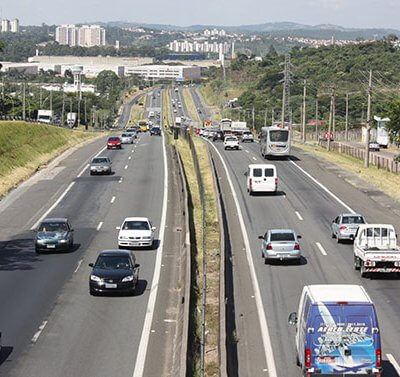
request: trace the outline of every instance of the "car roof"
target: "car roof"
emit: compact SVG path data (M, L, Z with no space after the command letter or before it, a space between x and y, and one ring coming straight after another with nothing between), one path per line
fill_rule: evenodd
M126 221L148 221L150 220L146 217L128 217L124 219L124 223Z
M363 215L356 213L343 213L339 215L343 217L354 216L359 216L364 217Z
M98 159L109 159L109 157L105 156L96 156L98 157L93 157L93 159L91 160Z
M350 302L373 303L363 287L359 285L343 284L327 284L325 285L310 285L305 287L308 291L313 302L342 302L340 301Z
M66 218L47 218L43 220L42 223L53 222L68 222L68 219Z
M248 167L253 169L256 168L272 168L276 169L276 166L272 164L249 164Z
M272 233L295 233L295 231L291 229L270 229L269 232Z
M99 256L134 256L133 252L129 250L117 249L112 249L108 250L104 250L99 253Z

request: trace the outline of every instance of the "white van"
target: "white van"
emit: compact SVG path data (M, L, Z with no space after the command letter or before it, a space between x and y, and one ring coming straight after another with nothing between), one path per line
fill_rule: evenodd
M358 375L376 377L381 376L382 370L382 357L380 333L376 312L373 303L363 287L358 285L330 285L310 285L304 287L300 300L298 311L290 314L289 323L296 326L296 355L297 363L302 369L302 375L307 376L333 375L342 376Z
M277 192L278 184L277 170L274 164L251 164L248 166L248 170L245 174L247 177L247 190L250 195L257 192Z

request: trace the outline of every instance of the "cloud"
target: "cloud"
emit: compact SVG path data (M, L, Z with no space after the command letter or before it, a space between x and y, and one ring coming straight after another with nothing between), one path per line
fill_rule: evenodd
M346 0L308 0L308 2L311 6L328 9L339 10L344 9L346 4Z

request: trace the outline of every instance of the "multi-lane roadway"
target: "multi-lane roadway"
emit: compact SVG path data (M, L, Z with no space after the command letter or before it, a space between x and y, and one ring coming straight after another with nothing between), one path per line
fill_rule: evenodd
M375 303L380 323L384 361L384 376L400 376L400 328L397 315L400 311L399 280L395 277L384 277L373 279L362 279L353 267L352 244L338 244L331 237L331 221L340 213L354 211L365 215L368 222L381 223L391 223L400 230L400 217L375 200L370 195L343 180L330 165L294 148L290 159L271 161L278 167L279 189L277 196L260 196L250 197L247 192L245 172L249 164L265 162L260 155L258 143L241 144L241 151L224 151L222 143L210 143L210 150L217 164L217 168L228 218L229 229L233 250L235 306L238 347L238 376L295 376L301 374L295 362L294 329L288 325L288 314L296 310L303 285L343 283L363 285ZM261 256L259 235L272 228L290 228L302 235L301 246L303 258L300 266L275 263L266 266ZM202 102L197 92L191 88L196 106L202 108ZM203 120L208 114L204 108L200 116Z
M106 150L104 137L69 152L53 162L45 169L34 176L0 203L0 226L2 230L0 242L0 326L3 336L3 345L0 362L0 375L53 377L58 376L122 376L167 375L177 368L177 361L171 356L179 351L178 336L181 311L181 270L184 259L181 255L181 236L176 230L183 232L181 218L177 213L183 213L178 195L179 184L170 154L165 147L163 137L152 137L146 132L133 144L124 145L122 150ZM127 216L147 216L156 227L157 249L135 251L140 268L140 279L135 297L91 297L88 290L89 263L94 261L100 250L117 248L117 228ZM73 252L36 255L33 242L34 230L44 217L68 217L75 231ZM112 161L114 174L110 176L90 176L88 169L89 160L95 155L108 156ZM148 99L149 107L162 109L158 90ZM130 109L123 111L119 126L126 126Z

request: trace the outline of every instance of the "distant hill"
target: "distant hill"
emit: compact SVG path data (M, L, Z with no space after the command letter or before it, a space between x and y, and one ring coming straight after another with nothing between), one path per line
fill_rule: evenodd
M400 36L400 30L380 28L347 28L337 25L330 24L308 25L292 22L269 22L261 24L232 26L216 25L197 25L183 26L156 24L150 24L122 21L103 23L105 26L126 28L127 27L142 27L147 29L177 31L187 31L198 32L212 28L222 28L227 31L231 32L254 33L260 33L281 36L291 36L321 38L352 39L362 38L367 39L381 39L382 37L392 33Z

